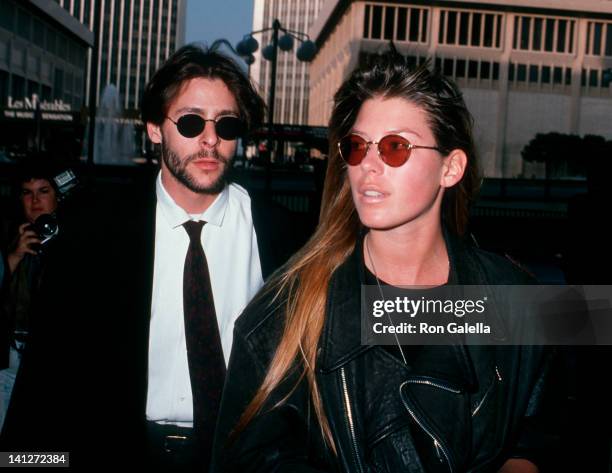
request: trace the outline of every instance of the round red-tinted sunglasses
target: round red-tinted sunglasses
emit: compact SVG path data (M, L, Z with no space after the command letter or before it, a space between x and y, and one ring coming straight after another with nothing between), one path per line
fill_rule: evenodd
M356 134L349 134L343 138L337 143L339 152L341 156L348 165L355 166L360 164L367 154L370 145L377 145L378 153L381 160L386 164L392 167L397 167L401 166L409 159L412 149L416 149L420 148L441 151L436 147L415 145L411 143L405 138L401 136L392 134L385 136L378 141L368 141Z

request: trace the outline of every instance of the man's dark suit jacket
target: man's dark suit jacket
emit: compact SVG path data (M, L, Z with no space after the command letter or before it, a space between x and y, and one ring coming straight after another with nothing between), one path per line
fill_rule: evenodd
M0 442L0 450L51 451L71 451L71 464L84 470L96 465L143 464L149 325L152 287L156 198L153 183L148 183L131 191L92 199L73 218L74 227L65 229L52 256L36 308L31 340L24 356ZM251 194L253 220L256 231L264 279L287 260L308 235L299 234L299 222L292 221L291 213Z

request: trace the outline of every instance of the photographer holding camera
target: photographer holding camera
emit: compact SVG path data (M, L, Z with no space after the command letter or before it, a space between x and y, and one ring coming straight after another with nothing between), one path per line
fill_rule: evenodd
M7 257L8 264L10 273L13 274L26 255L39 256L42 242L41 237L44 237L44 227L37 223L37 219L43 215L50 215L54 214L58 204L57 196L53 180L42 177L32 177L26 181L21 183L21 193L20 198L22 203L24 215L27 221L19 226L14 247Z
M45 253L50 240L59 232L55 215L59 200L51 166L41 157L34 157L27 161L18 175L16 185L21 215L16 230L14 225L8 225L9 231L4 232L12 243L2 250L6 253L6 285L2 299L2 310L0 374L0 426L2 426L11 395L12 389L30 328L32 304L43 277L45 266Z

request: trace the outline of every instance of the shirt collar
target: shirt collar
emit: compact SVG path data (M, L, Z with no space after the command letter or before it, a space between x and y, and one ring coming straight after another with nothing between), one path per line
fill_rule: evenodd
M161 178L161 171L158 175L156 183L156 191L157 201L163 216L168 225L174 229L189 220L200 221L204 221L208 224L221 227L223 223L229 200L229 187L227 184L209 207L203 212L199 214L190 214L177 204L164 187Z

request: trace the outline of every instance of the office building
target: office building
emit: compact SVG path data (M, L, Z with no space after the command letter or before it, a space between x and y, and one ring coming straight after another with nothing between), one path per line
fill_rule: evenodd
M309 32L320 49L310 68L309 125L327 124L331 110L333 94L347 75L370 55L386 50L390 41L415 65L430 57L433 65L457 82L475 119L475 133L485 175L497 177L540 176L542 171L538 166L523 162L520 151L538 133L556 132L581 135L593 134L612 139L612 0L586 0L579 2L568 0L482 0L434 2L408 1L387 2L347 0L328 0Z
M86 69L87 53L93 44L93 33L62 9L52 0L0 0L0 118L2 131L0 141L0 158L10 158L37 149L52 149L62 154L79 156L78 139L84 126L81 117L86 95Z

